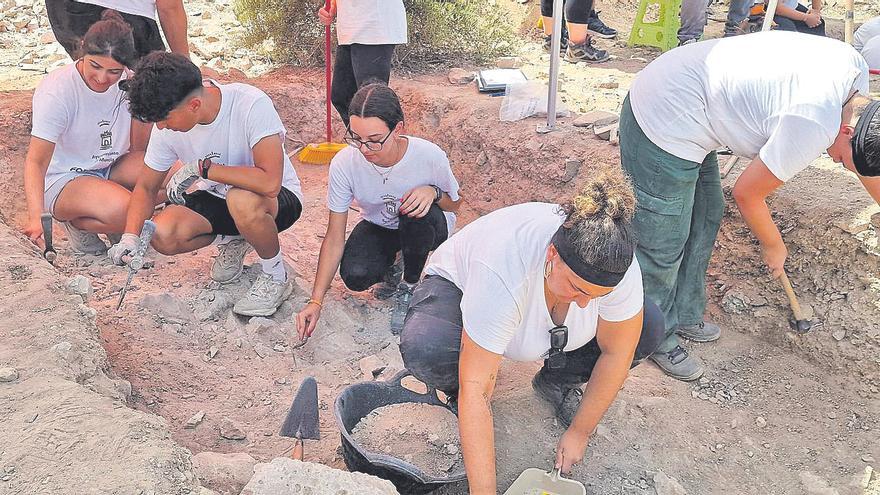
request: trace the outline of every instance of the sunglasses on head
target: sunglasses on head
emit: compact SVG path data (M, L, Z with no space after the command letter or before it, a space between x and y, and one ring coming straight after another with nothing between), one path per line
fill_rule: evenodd
M566 357L563 351L568 342L568 327L564 325L557 325L548 331L550 335L550 343L551 347L547 359L548 366L552 369L559 369L565 367L566 363Z

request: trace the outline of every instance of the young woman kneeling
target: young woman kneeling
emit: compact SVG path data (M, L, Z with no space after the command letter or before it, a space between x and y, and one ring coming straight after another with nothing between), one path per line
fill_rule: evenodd
M383 83L365 85L355 94L350 105L350 124L346 141L350 146L337 154L330 165L328 191L329 223L321 248L311 299L296 319L301 339L311 335L320 316L322 301L337 270L346 286L352 291L363 291L378 283L384 283L373 292L379 298L396 297L391 326L393 332L399 333L414 287L420 277L429 253L452 234L460 201L458 184L445 153L436 145L424 139L403 135L404 117L398 96ZM349 208L356 200L362 219L353 229L346 242L345 234ZM395 262L398 253L402 253L403 267L402 282L400 271Z

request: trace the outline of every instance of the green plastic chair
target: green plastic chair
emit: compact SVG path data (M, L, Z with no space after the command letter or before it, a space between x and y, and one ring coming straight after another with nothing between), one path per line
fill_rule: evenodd
M631 46L638 45L653 46L665 51L678 46L677 34L680 27L680 13L682 0L640 0L639 5L628 43ZM659 5L659 19L655 22L645 22L644 18L647 10L650 5Z

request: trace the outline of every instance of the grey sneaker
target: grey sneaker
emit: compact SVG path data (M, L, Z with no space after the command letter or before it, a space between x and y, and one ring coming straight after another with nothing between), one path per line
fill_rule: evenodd
M269 316L275 313L280 305L291 295L293 288L289 276L287 281L283 282L279 282L275 280L268 274L261 272L244 298L236 302L233 308L233 312L240 315L251 316Z
M694 357L689 355L688 351L680 346L676 346L673 350L667 353L661 352L657 352L650 356L650 359L656 363L664 373L679 380L686 381L692 381L697 379L704 374L704 369L701 363Z
M577 63L581 61L595 63L604 62L610 59L610 55L606 51L593 47L591 39L587 39L584 43L580 44L569 43L568 47L565 54L565 60L571 63Z
M548 402L553 406L557 418L564 427L568 428L573 420L577 412L583 397L583 391L580 385L572 385L566 386L554 383L546 379L545 375L540 371L533 377L532 384L533 388L539 396Z
M227 283L236 279L243 272L243 264L245 256L254 248L244 239L236 239L218 246L219 255L214 259L211 271L211 278L220 283Z
M712 342L718 340L722 331L717 325L703 321L694 325L679 325L676 331L678 335L692 341L701 343L706 342Z
M391 318L391 331L393 335L400 335L403 329L406 315L412 298L412 294L415 284L411 285L405 282L401 282L398 286L395 304Z
M65 230L72 249L77 252L87 254L97 255L105 253L109 247L99 238L97 234L78 229L68 222L61 222L62 225Z
M397 294L398 290L398 286L402 280L403 272L403 265L402 258L398 257L394 264L392 264L383 276L383 280L373 288L372 292L373 296L380 300L386 300Z

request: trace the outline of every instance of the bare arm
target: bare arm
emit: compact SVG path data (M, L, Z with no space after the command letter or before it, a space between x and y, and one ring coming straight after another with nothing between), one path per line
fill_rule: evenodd
M485 350L470 339L466 330L463 329L459 365L459 379L460 385L458 401L459 411L459 425L462 450L471 495L495 495L497 491L494 439L494 429L490 401L495 388L496 378L502 356Z
M24 182L28 216L28 222L24 229L27 236L35 243L42 235L42 230L40 218L44 208L44 194L45 176L55 148L55 143L31 136L25 161Z
M778 278L783 272L787 251L780 232L772 220L766 199L770 194L783 184L767 167L760 158L756 157L746 168L737 180L733 190L733 196L742 215L752 232L759 239L763 252L763 257L771 271L773 278Z
M451 198L446 192L442 192L441 199L436 203L440 209L454 213L458 211L460 207L462 202L462 198L459 190L459 199L454 201Z
M570 426L560 440L557 450L556 467L567 473L572 465L581 461L590 437L610 405L616 397L628 374L641 333L643 316L641 310L635 317L619 322L611 322L599 319L597 329L597 342L602 352L593 370L580 406Z
M130 133L130 143L129 152L145 151L149 140L153 124L145 123L132 118Z
M283 149L280 135L276 134L262 138L253 148L254 166L231 166L216 164L209 169L208 178L214 181L247 190L271 198L277 197L282 186L284 159Z
M157 195L168 172L157 171L144 164L143 164L134 188L130 197L127 215L125 232L138 235L142 228L144 221L152 217Z
M187 31L187 18L182 0L157 0L156 5L159 21L166 39L172 52L185 56L189 58L188 38Z
M310 300L322 303L325 295L339 267L345 246L345 232L348 213L337 213L330 211L327 230L320 249L316 274ZM320 316L321 304L310 302L297 316L297 329L300 339L303 340L312 334Z

